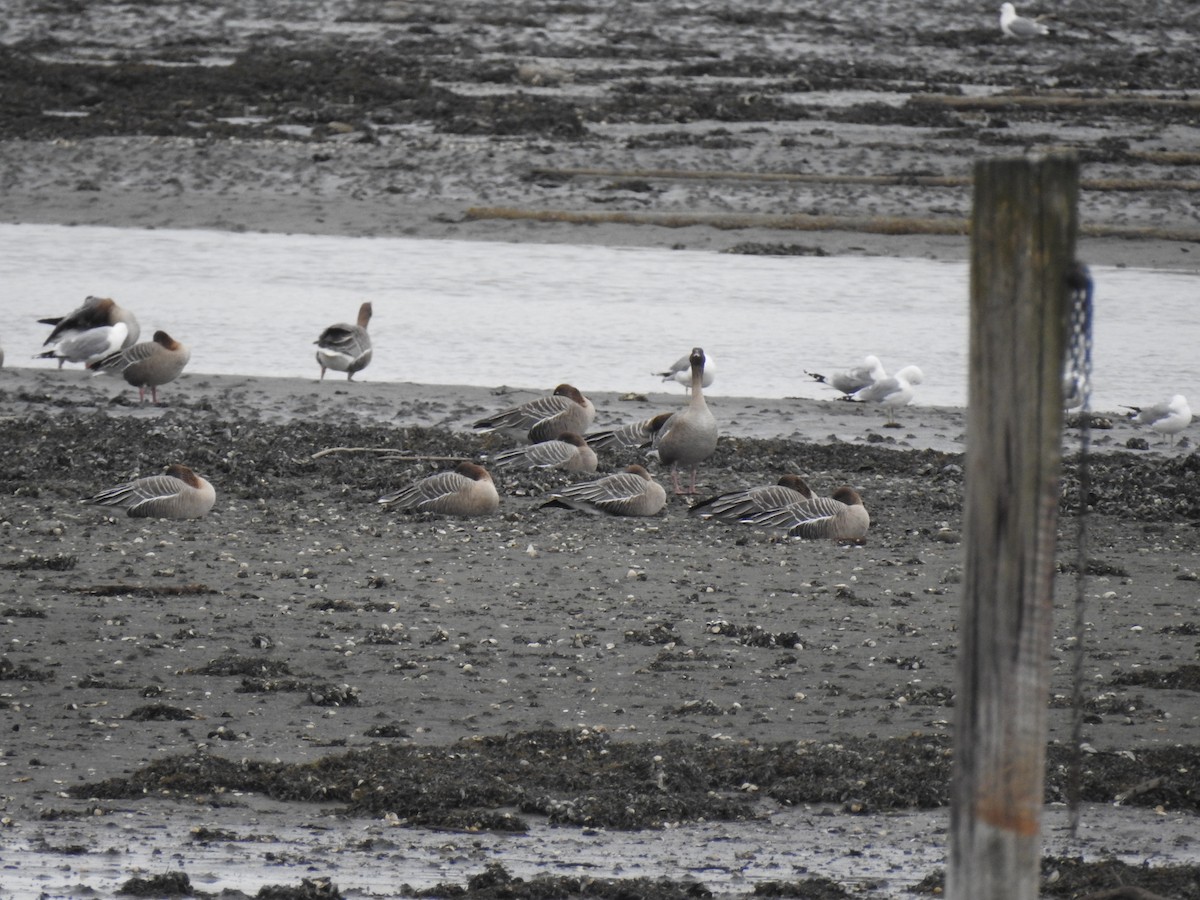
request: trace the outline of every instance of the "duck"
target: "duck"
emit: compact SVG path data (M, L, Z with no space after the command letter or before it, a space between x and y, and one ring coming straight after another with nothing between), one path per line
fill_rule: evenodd
M39 323L55 326L42 345L51 347L33 358L56 358L60 369L67 362L88 363L135 345L140 335L140 326L135 315L109 298L88 295L82 305L64 316L39 319Z
M121 374L129 385L139 388L139 401L144 403L146 388L150 388L153 403L157 404L157 387L171 382L178 378L190 359L190 351L187 346L174 339L165 331L157 330L151 341L139 343L105 357L88 363L87 367L97 374Z
M128 517L183 519L203 518L214 506L216 495L212 484L184 464L171 464L165 468L163 474L136 479L102 491L84 501L90 504L125 508Z
M588 474L597 472L598 459L594 450L581 435L574 432L564 432L555 438L545 441L494 454L490 458L491 463L500 468L518 466L530 469L560 469L571 474Z
M853 487L844 484L828 497L810 496L778 508L748 515L738 520L748 524L786 528L789 535L810 539L830 539L841 542L863 542L870 525L870 517L861 497Z
M320 379L324 379L327 369L347 372L347 381L353 380L354 374L366 368L372 357L372 343L367 328L373 312L372 303L365 302L360 305L356 324L339 323L327 327L314 343L317 345L316 358L321 370Z
M666 492L645 467L636 463L628 466L622 471L590 481L573 484L555 493L541 508L568 508L596 514L607 514L617 516L654 516L662 510L666 503Z
M656 456L661 463L670 467L673 487L676 494L684 494L678 471L681 466L691 468L691 479L688 493L696 494L697 466L712 455L717 446L719 431L716 420L706 404L703 392L703 374L706 358L702 348L695 347L690 354L691 376L691 389L685 408L672 414L655 433L650 454Z
M667 371L656 373L663 381L673 381L682 385L689 390L691 386L690 354L685 354L671 365ZM716 365L714 360L710 355L706 357L704 372L703 387L707 388L711 386L715 378Z
M435 473L378 499L379 504L394 504L400 509L410 512L428 512L461 517L479 516L496 512L499 507L499 495L490 473L484 466L464 460L453 469Z
M1144 408L1127 406L1123 408L1130 410L1127 416L1137 424L1147 426L1157 433L1164 435L1168 444L1173 446L1175 436L1190 425L1192 418L1190 407L1184 395L1175 393L1169 400Z
M564 383L558 385L550 395L543 396L476 421L473 426L477 430L503 430L523 433L532 444L553 439L566 432L585 434L595 417L595 406L573 385Z
M923 372L918 366L911 365L903 368L893 376L884 377L853 393L849 398L855 401L880 405L886 408L888 413L887 427L900 427L895 419L895 408L909 404L914 395L914 386L923 382Z
M828 377L822 374L805 371L813 380L832 388L844 396L848 396L887 377L886 371L878 357L874 355L867 355L861 364Z
M770 512L813 497L813 493L802 477L792 474L782 475L776 484L759 486L725 493L693 504L688 511L690 515L727 522L740 522L751 516Z

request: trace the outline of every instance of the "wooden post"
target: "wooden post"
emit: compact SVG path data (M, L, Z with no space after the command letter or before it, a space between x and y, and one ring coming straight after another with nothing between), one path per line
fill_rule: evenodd
M1079 164L1071 154L1044 157L980 161L975 167L971 262L970 370L967 421L964 594L960 622L953 795L947 891L950 900L1031 900L1038 896L1054 571L1063 410L1061 398L1068 268L1074 259Z

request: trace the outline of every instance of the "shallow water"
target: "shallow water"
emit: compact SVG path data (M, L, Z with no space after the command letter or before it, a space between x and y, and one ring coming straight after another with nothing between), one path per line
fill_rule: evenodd
M48 361L29 363L49 331L37 318L66 313L90 294L109 296L138 313L145 339L160 328L191 346L189 372L316 377L313 342L325 325L354 319L360 301L372 300L375 355L362 380L547 388L566 380L586 391L650 391L662 385L653 375L699 344L717 363L713 395L831 397L804 370L829 373L857 364L866 353L878 354L890 372L915 363L926 375L913 404L958 407L966 404L968 265L920 259L768 257L638 248L27 225L0 225L0 272L7 315L0 336L9 364L54 365ZM1200 276L1154 270L1097 268L1094 408L1151 403L1177 392L1200 397L1200 366L1192 349L1200 342L1200 319L1194 313Z

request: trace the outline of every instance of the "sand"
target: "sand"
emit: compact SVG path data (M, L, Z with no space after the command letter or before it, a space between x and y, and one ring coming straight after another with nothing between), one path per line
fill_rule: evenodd
M453 386L227 377L186 374L152 408L115 381L12 365L0 370L0 574L7 642L1 687L11 714L0 765L5 896L110 896L131 877L186 872L193 888L216 894L328 877L345 896L403 896L439 882L461 885L499 863L509 875L628 879L633 895L746 894L767 883L825 879L845 892L895 898L945 865L945 781L930 775L931 797L905 783L894 741L917 741L941 767L952 728L961 569L963 410L911 408L888 430L879 411L832 401L713 398L723 437L700 482L712 494L801 472L821 492L849 482L863 494L874 523L864 546L800 541L757 529L696 521L680 497L653 520L612 520L538 508L559 481L552 475L500 475L501 512L473 522L405 515L374 503L380 494L456 458L485 459L504 442L470 433L472 420L524 396ZM1132 66L1153 66L1165 100L1198 86L1169 11L1107 23L1113 47L1064 13L1053 53L1002 42L976 10L912 39L864 7L835 17L805 9L820 39L807 90L778 69L763 35L803 33L792 9L698 10L665 19L639 3L584 24L572 52L550 53L537 11L490 19L468 5L447 16L420 4L370 13L339 3L326 19L304 4L231 7L225 15L162 4L159 16L107 29L107 43L86 36L114 7L78 30L49 6L18 3L5 41L40 59L67 60L85 86L36 99L42 108L92 109L88 116L5 117L3 221L453 238L966 258L966 236L694 225L679 227L496 217L495 211L815 216L958 219L969 215L969 188L776 183L645 174L670 169L870 174L968 172L968 161L995 152L1072 148L1086 156L1084 175L1156 182L1139 191L1084 190L1083 223L1121 227L1121 237L1083 236L1079 255L1092 263L1194 269L1192 164L1162 161L1195 146L1192 121L1167 104L1052 114L1024 108L934 115L902 97L991 82L1024 92L1086 84L1123 92ZM1196 752L1197 467L1190 440L1168 448L1119 419L1097 432L1085 673L1092 786L1077 839L1067 834L1060 772L1051 767L1044 838L1048 855L1130 863L1109 878L1149 878L1138 864L1197 866L1194 789L1185 771ZM93 61L124 55L182 61L285 46L318 70L345 40L368 55L384 52L367 34L411 51L471 39L475 50L426 59L464 108L415 113L363 74L356 102L267 91L245 72L254 109L226 105L237 85L195 82L183 107L173 80L136 80L120 128ZM79 502L97 489L185 460L218 486L214 512L197 522L137 521ZM1067 741L1075 530L1069 466L1058 555L1049 734L1054 753ZM784 748L797 743L835 753L839 775L810 795L773 772L697 762L716 748ZM340 775L348 752L389 754L418 748L445 762L430 779L423 813L395 814L422 786L384 787L388 773ZM631 399L596 395L601 423L632 421L681 403L678 391ZM216 773L216 759L241 767L321 763L285 772L274 792ZM584 778L571 748L649 755ZM526 734L537 751L506 769L487 754L510 750ZM579 782L540 787L529 771L560 767ZM595 95L608 106L577 121L562 110ZM1184 897L1194 871L1145 888ZM555 60L549 75L513 67L513 56ZM875 43L874 70L853 56L866 35ZM483 774L513 793L481 801ZM694 75L673 64L694 54L709 69ZM476 102L494 88L510 107ZM582 165L620 174L563 174ZM876 752L874 773L853 751Z

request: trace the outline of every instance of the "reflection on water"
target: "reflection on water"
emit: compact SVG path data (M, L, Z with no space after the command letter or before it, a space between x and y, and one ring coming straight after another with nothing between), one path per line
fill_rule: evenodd
M313 342L325 325L352 320L362 299L373 301L375 356L360 380L523 386L540 390L568 380L587 390L655 390L661 383L649 373L662 370L693 346L703 346L720 365L713 394L765 397L830 395L803 373L843 369L874 352L891 372L916 363L926 374L915 404L964 406L966 399L968 275L966 263L884 258L757 257L658 249L0 224L0 279L5 285L6 320L0 338L11 365L34 355L49 331L35 320L69 311L90 294L111 296L137 313L146 339L158 328L192 346L191 372L316 377ZM1200 341L1200 323L1192 311L1200 280L1189 274L1133 269L1096 269L1096 409L1160 400L1175 392L1200 397L1200 368L1191 349Z

